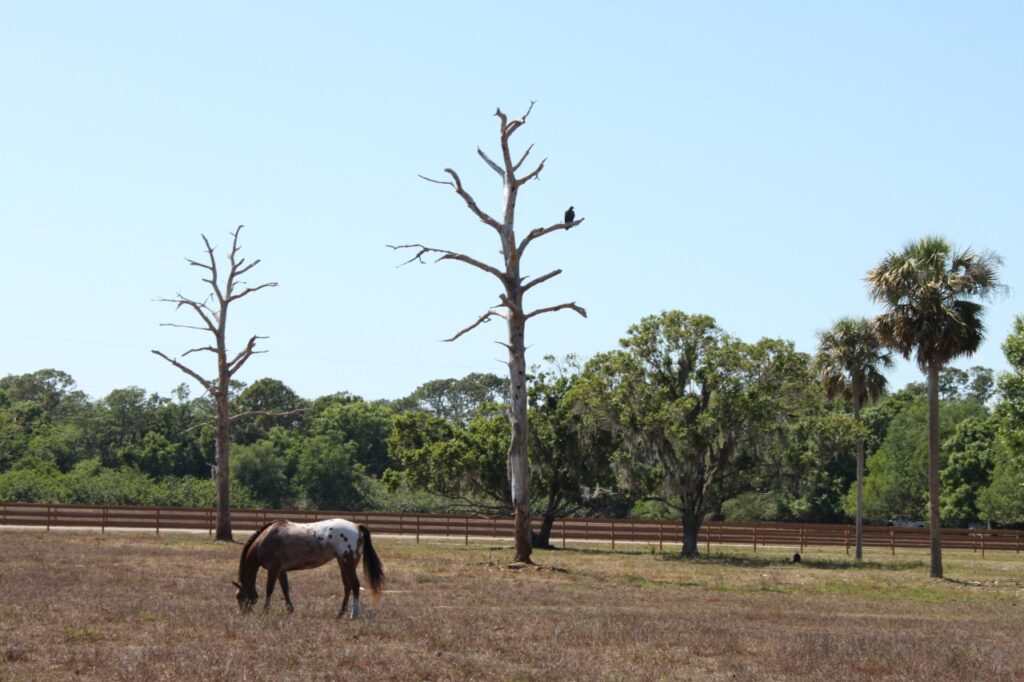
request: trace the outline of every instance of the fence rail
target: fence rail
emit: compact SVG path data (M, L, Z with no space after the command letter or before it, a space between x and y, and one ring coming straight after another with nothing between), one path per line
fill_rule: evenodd
M0 525L47 527L89 527L107 529L154 529L158 534L163 530L204 530L212 534L216 519L214 509L140 506L61 505L20 503L0 503ZM513 519L509 517L482 517L423 514L332 511L232 509L232 525L235 530L251 531L276 518L305 522L341 517L369 525L377 533L422 537L477 538L512 537L514 530ZM702 524L698 540L709 552L712 545L746 545L754 547L781 546L803 549L817 546L844 547L848 554L854 543L853 525L750 522L722 522L708 521ZM660 547L682 543L683 532L679 521L659 520L585 518L561 518L554 521L550 541L564 545L570 541L610 542L612 546L624 542L656 544ZM1009 529L984 530L943 528L942 533L943 548L979 550L983 557L987 551L1013 551L1019 554L1024 548L1024 531ZM865 548L883 548L895 554L896 549L925 548L930 546L929 529L866 525L863 538ZM534 519L534 529L539 529L540 519Z

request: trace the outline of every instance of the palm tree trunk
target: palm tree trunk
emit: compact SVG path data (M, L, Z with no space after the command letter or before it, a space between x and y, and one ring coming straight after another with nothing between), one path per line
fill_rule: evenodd
M856 507L855 530L855 559L860 562L863 558L863 489L865 450L864 438L859 436L856 448ZM860 424L860 402L859 397L855 391L852 399L854 416L857 423Z
M928 434L929 458L928 462L931 562L930 576L936 578L942 578L943 572L941 550L941 527L939 495L940 491L939 476L940 463L938 382L940 366L936 363L931 363L928 368Z

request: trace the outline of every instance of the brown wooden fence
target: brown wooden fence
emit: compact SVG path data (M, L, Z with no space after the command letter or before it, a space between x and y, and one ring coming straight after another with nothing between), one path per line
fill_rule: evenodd
M105 529L192 530L204 530L212 534L215 526L215 511L210 508L198 508L0 503L0 525L47 527L88 527ZM495 518L423 514L333 511L233 509L232 526L237 531L251 531L279 517L304 522L340 517L367 524L377 533L423 537L474 538L507 538L513 535L513 519L507 516ZM844 547L848 553L854 545L853 525L708 521L702 525L698 541L709 551L713 545L751 546L754 550L766 546L783 546L801 550L814 546ZM571 541L608 542L614 548L617 543L643 543L663 547L682 544L682 529L679 521L659 520L582 518L562 518L555 521L551 536L552 542L564 545ZM982 554L994 550L1021 552L1024 547L1024 530L942 529L943 548L979 550ZM889 550L930 547L928 528L864 526L864 547Z

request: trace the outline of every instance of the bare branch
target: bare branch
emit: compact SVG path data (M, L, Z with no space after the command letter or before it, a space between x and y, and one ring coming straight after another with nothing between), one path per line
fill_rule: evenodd
M518 170L525 161L532 149L534 145L530 144L529 146L523 154L519 161L513 166L513 172Z
M439 184L447 185L455 187L454 182L447 180L439 180L428 177L418 173L418 177L432 183Z
M521 186L527 182L535 178L538 178L540 173L543 169L545 163L547 159L545 158L538 166L534 171L523 177L516 180L516 187Z
M420 250L413 257L399 265L398 268L413 261L418 261L423 263L422 257L428 254L441 254L434 262L439 262L442 260L455 260L460 261L478 268L496 277L504 284L506 280L506 275L494 267L486 264L473 258L460 253L425 246L421 244L407 244L403 245L386 245L394 250L415 248Z
M197 352L207 351L216 354L218 353L217 347L209 346L203 347L198 347L190 349L182 354L182 357L188 356L190 354Z
M219 319L216 313L211 310L206 304L185 297L180 295L175 299L157 299L162 302L174 303L178 309L183 306L191 307L199 316L206 326L205 329L215 334L218 328L213 319ZM197 329L203 329L198 327L193 327Z
M436 184L446 184L454 187L457 194L462 197L467 206L480 220L500 233L502 228L501 224L491 216L479 208L473 197L463 188L460 177L453 169L449 168L443 169L452 177L452 181L442 181L418 175L423 179Z
M500 121L501 127L502 136L504 136L507 125L507 116L501 110L499 106L495 112L494 116L498 117Z
M251 355L264 353L267 351L255 351L255 345L258 339L265 339L269 337L253 335L248 341L245 348L236 355L234 359L229 362L227 368L227 373L228 377L233 376L236 371L241 368Z
M174 359L169 357L160 351L156 350L152 350L151 352L167 361L194 379L202 385L207 392L213 392L214 382L209 381L201 376L193 370Z
M562 269L557 269L531 281L523 286L522 290L524 293L533 287L538 285L559 275L562 273Z
M585 318L587 317L587 313L585 309L579 306L575 302L571 302L538 309L531 312L526 315L526 319L542 314L567 309L573 310Z
M468 207L481 221L490 226L500 233L502 226L498 221L478 207L474 199L469 193L465 191L461 183L461 180L456 172L450 168L446 168L445 172L449 174L454 180L456 192L462 197Z
M492 317L498 317L504 319L504 315L502 313L492 310L490 310L485 313L475 322L457 333L451 337L443 340L446 342L451 342L457 339L483 323L489 322Z
M495 162L490 159L482 149L478 147L477 150L478 155L486 162L488 166L492 168L495 172L501 176L505 176L505 173Z
M507 295L503 293L499 295L500 303L497 307L505 307L514 313L518 314L522 314L522 309L520 305L518 305L509 299Z
M233 276L235 278L242 276L261 262L261 259L258 259L251 263L243 267L244 259L238 262L237 267L234 269Z
M215 427L215 422L212 420L197 423L186 429L185 428L185 433L189 433L197 429L204 428L211 428L211 429Z
M194 325L190 325L171 323L160 323L159 326L166 327L170 327L188 329L203 331L208 331L208 328Z
M234 294L228 297L227 301L231 302L239 299L249 294L268 287L274 287L278 286L278 282L269 282L257 286L247 288L238 294Z
M506 138L510 136L520 127L525 124L526 120L536 103L535 99L533 102L532 100L527 111L523 116L508 123L506 127L506 132L505 136Z
M570 223L557 223L546 227L533 229L522 240L517 250L518 255L521 258L528 244L534 240L556 231L561 230L568 230L581 224L586 218L580 218Z
M238 245L238 238L241 230L244 226L240 224L232 234L233 239L232 244L232 248L229 256L229 260L233 266L232 270L233 272L236 265L236 255L240 249Z
M287 417L292 416L311 411L311 408L298 408L288 411L256 410L239 413L231 416L229 421L232 423L243 418L254 416Z
M209 258L210 264L207 269L212 273L210 279L204 279L204 281L210 284L219 303L223 304L224 298L218 280L218 274L216 260L214 256L214 250L205 234L201 234Z

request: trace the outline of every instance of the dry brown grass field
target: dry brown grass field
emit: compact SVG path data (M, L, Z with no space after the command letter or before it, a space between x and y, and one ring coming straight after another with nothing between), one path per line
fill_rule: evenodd
M583 548L534 553L541 567L509 570L510 543L423 543L388 537L374 538L389 580L379 604L364 598L364 618L336 621L342 585L335 565L290 574L296 613L287 615L278 590L269 615L239 615L230 582L235 577L240 546L212 542L204 535L0 530L0 680L628 680L783 679L1024 680L1024 554L947 552L947 580L928 579L925 553L870 553L859 567L841 551L809 550L800 564L789 563L792 550L719 550L692 562L644 546Z

